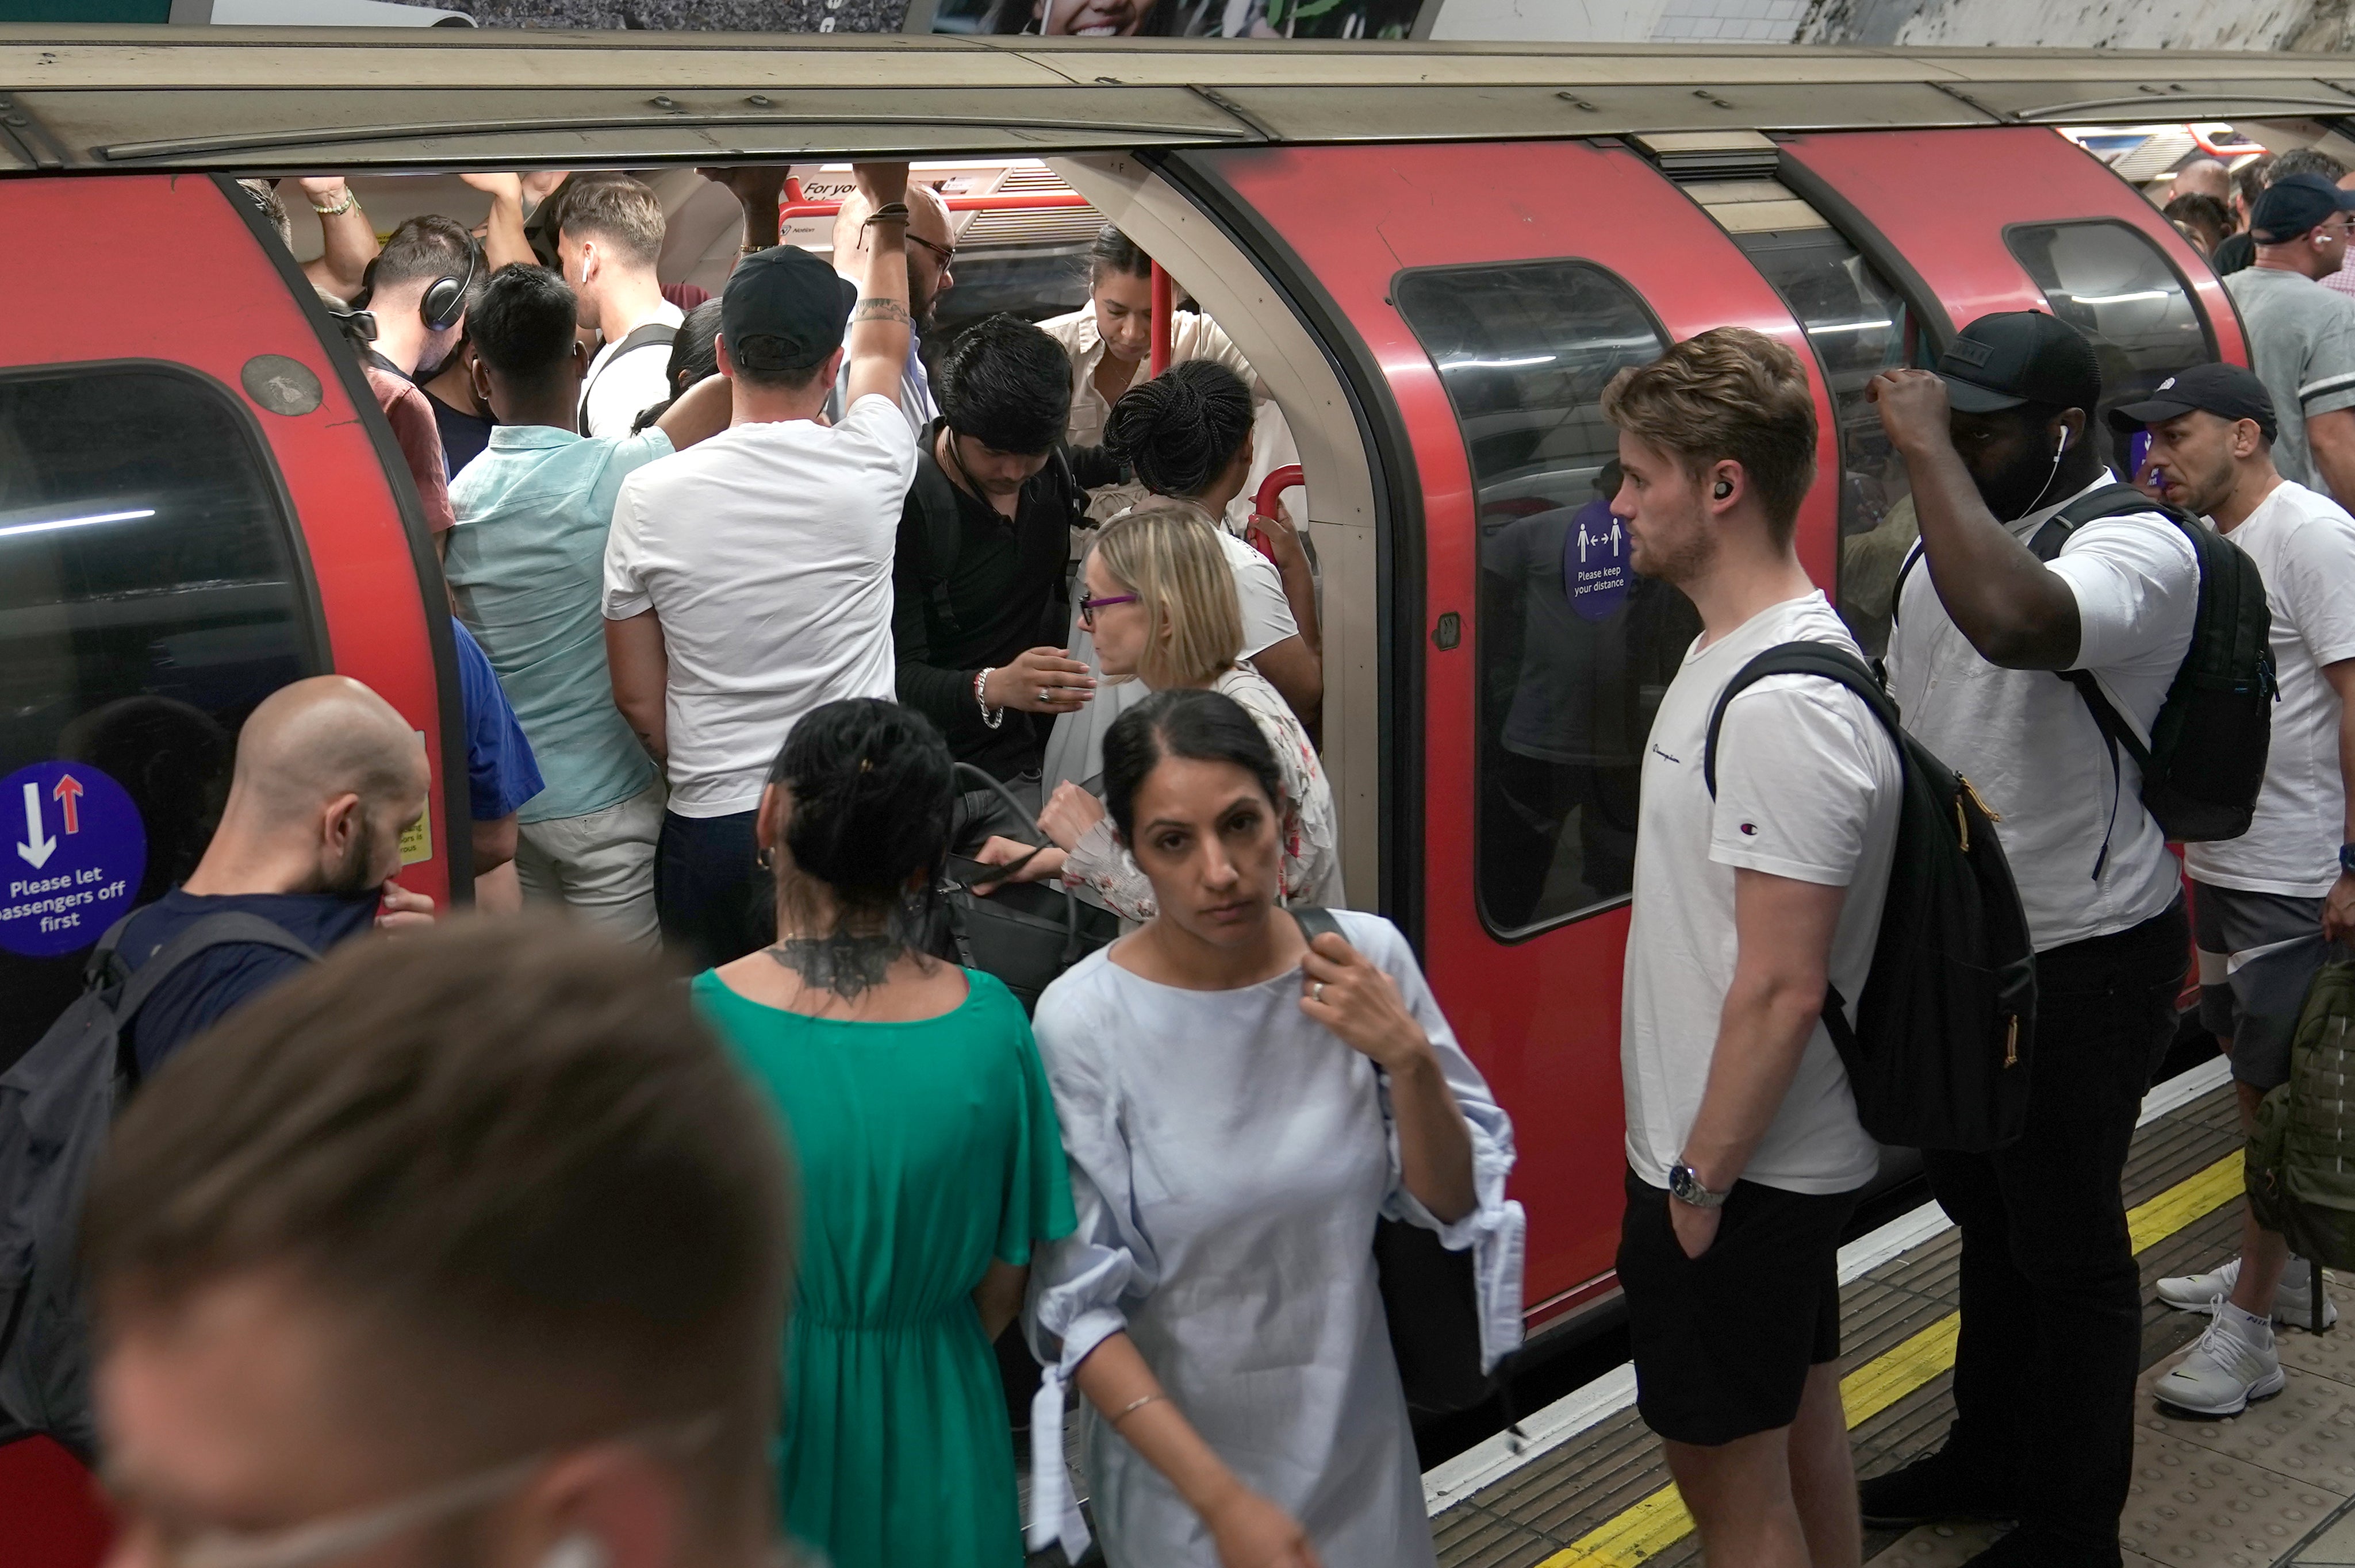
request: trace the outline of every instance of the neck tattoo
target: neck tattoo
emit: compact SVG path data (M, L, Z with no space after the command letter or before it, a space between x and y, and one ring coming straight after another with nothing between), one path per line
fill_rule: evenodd
M883 984L893 961L903 952L903 943L890 932L863 935L838 933L825 937L786 937L765 950L774 961L795 973L809 988L827 991L845 1001L854 1001L867 990Z

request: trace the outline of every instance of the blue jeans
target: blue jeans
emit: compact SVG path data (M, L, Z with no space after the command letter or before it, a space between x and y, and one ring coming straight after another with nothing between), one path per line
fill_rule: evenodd
M711 818L692 818L664 812L655 865L655 902L665 949L700 970L724 964L774 941L773 876L756 864L755 810Z

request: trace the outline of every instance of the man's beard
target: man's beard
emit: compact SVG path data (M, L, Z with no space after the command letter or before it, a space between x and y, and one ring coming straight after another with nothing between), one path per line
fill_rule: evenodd
M334 873L324 878L318 891L336 896L355 897L374 888L376 881L372 874L376 859L377 835L371 821L363 811L356 815L356 829L344 858Z
M2022 461L1992 482L1979 486L1983 501L1998 522L2009 524L2026 516L2039 506L2066 498L2058 480L2058 462L2049 457Z
M1639 575L1662 580L1677 587L1702 576L1713 560L1720 544L1716 531L1704 524L1669 548L1646 547L1645 559L1639 564L1631 562Z

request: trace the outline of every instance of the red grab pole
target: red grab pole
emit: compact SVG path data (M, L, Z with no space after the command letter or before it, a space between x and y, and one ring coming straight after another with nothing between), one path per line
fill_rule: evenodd
M1156 260L1152 266L1152 340L1149 366L1149 375L1156 377L1167 368L1171 355L1173 291L1169 276Z

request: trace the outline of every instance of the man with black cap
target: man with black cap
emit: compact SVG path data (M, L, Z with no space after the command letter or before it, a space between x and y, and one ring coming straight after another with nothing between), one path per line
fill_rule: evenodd
M774 937L761 901L769 875L755 865L754 822L767 772L794 722L815 706L840 698L895 696L891 570L902 503L916 469L917 443L897 404L911 327L904 245L906 165L859 164L855 177L874 207L864 285L856 286L799 246L773 246L741 260L723 291L717 365L734 393L729 431L635 471L622 485L606 548L603 611L615 702L652 756L666 766L670 791L655 860L655 909L666 941L702 968L731 960ZM847 354L849 399L845 418L829 426L816 420Z
M2344 259L2355 192L2343 191L2320 174L2293 173L2276 179L2254 204L2250 231L2256 246L2254 263L2224 279L2245 329L2254 366L2271 396L2280 427L2272 459L2282 477L2310 488L2326 490L2343 503L2355 503L2355 301L2318 281L2339 271Z
M1932 1190L1962 1232L1961 1331L1954 1375L1956 1420L1938 1454L1862 1484L1864 1520L1877 1528L1964 1517L2018 1518L2021 1526L1975 1561L1993 1566L2119 1563L2118 1527L2132 1473L2133 1404L2140 1354L2140 1289L2120 1184L2142 1093L2172 1033L2189 935L2175 859L2145 808L2132 757L2114 758L2086 702L2060 672L2090 671L2113 706L2147 735L2190 645L2200 589L2199 560L2183 532L2158 512L2095 516L2041 551L2030 543L2072 502L2115 482L2095 452L2088 422L2102 396L2098 362L2086 339L2051 315L2019 311L1971 322L1933 373L1902 369L1881 374L1870 389L1912 482L1922 543L1901 574L1888 657L1890 687L1915 736L1971 780L1996 813L2036 948L2040 1012L2026 1131L1993 1154L1924 1153Z
M2328 498L2279 475L2270 453L2276 432L2275 408L2262 381L2239 366L2207 364L2164 380L2147 399L2112 410L2110 419L2122 432L2150 431L2150 475L2169 503L2207 516L2255 562L2265 584L2278 691L2265 776L2248 832L2234 840L2186 845L2201 984L2201 1018L2230 1056L2244 1128L2266 1092L2287 1081L2296 1009L2328 948L2355 926L2355 819L2350 821L2346 764L2355 754L2355 519ZM2231 1415L2284 1388L2271 1320L2307 1325L2313 1308L2310 1270L2244 1212L2241 1253L2218 1269L2159 1281L2158 1298L2172 1308L2211 1312L2213 1322L2191 1352L2155 1386L2159 1400L2205 1416ZM2325 1298L2325 1321L2337 1315Z

